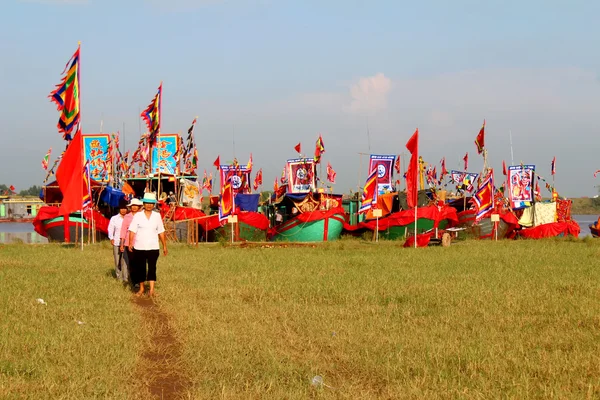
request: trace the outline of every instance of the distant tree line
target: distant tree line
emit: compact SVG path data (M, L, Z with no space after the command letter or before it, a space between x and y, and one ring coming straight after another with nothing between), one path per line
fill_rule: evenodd
M20 196L33 196L38 197L41 190L41 186L34 185L30 187L30 188L19 191L18 194ZM0 194L7 194L11 192L10 189L10 185L0 184Z

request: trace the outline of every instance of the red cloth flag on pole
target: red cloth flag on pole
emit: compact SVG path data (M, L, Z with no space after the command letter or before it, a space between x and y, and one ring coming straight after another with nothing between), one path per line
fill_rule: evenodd
M260 170L256 173L255 178L253 184L253 188L256 192L258 190L259 186L261 186L263 182L262 179L262 169L258 169Z
M218 170L220 170L220 156L217 156L217 157L213 164L217 169Z
M82 174L83 166L83 144L82 135L79 129L75 135L62 157L61 162L56 172L56 179L60 190L63 195L62 203L59 209L59 215L67 215L71 213L82 209L82 200L85 194L84 178Z
M556 171L556 157L554 157L551 163L551 175L555 175Z
M9 188L10 191L13 192L15 191L15 188L12 184Z
M484 144L485 124L485 118L483 124L483 125L478 134L476 138L475 143L477 148L478 154L482 154L483 151L485 146Z
M394 165L394 170L395 168L396 173L400 174L401 170L400 155L397 155Z
M226 179L226 181L222 187L220 199L219 204L219 220L221 221L226 220L228 216L232 215L235 207L234 202L233 187L231 181L231 173Z
M417 183L418 169L418 127L413 135L406 144L406 148L408 149L411 154L411 156L406 174L407 196L407 203L410 208L417 207L418 199Z
M504 160L503 159L502 166L503 170L502 171L504 172L502 172L504 176L507 176L508 174L506 164Z
M464 161L464 171L466 172L468 169L468 152L467 152L463 159Z
M446 174L447 176L448 172L446 168L445 157L441 160L441 166L440 181Z
M335 184L336 174L336 173L328 161L327 170L327 180L333 184Z
M277 192L279 188L278 185L278 181L277 176L274 180L274 184L273 188L274 192Z
M301 154L301 143L299 143L295 146L294 147L295 151L300 154Z

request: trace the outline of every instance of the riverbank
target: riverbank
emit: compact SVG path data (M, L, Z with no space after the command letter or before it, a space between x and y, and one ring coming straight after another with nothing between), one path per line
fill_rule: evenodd
M0 282L12 282L0 291L0 308L7 311L0 324L0 397L81 398L137 398L154 392L161 376L174 377L172 394L186 398L277 399L332 398L568 398L600 396L600 366L595 357L600 351L600 302L600 271L593 262L600 253L600 240L552 239L491 242L470 240L454 243L448 248L403 249L398 242L373 243L350 239L308 247L272 247L242 248L217 245L190 247L171 243L168 257L159 257L156 308L142 308L112 276L112 253L108 243L86 246L84 250L53 244L43 246L5 245L0 252ZM171 357L159 370L151 367L158 336L163 337Z
M587 215L596 215L596 216L600 215L600 198L573 198L572 214Z

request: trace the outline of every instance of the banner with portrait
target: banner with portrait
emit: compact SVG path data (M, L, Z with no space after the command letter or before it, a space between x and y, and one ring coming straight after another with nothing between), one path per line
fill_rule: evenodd
M533 186L535 170L535 165L519 165L517 166L509 166L508 170L509 186L509 190L508 197L511 203L511 208L516 209L523 208L532 205L534 200Z
M108 165L112 162L108 156L110 138L109 134L83 134L84 158L84 163L89 161L90 175L91 179L104 182L109 180L111 165Z
M477 185L476 183L479 175L478 173L472 173L464 171L459 171L453 170L450 172L451 180L456 186L456 189L460 192L473 192Z
M238 166L230 165L220 165L220 176L221 188L226 181L228 177L231 177L232 190L234 195L238 193L247 194L251 194L250 181L250 175L252 170L247 168L247 166L243 166L239 165Z
M370 157L369 169L369 173L375 169L377 170L378 193L381 194L389 193L393 191L392 185L393 181L393 167L396 156L394 155L376 155L372 154Z
M287 161L288 191L288 193L303 193L314 192L316 187L316 165L312 158L307 158L303 159L292 159Z
M152 149L152 169L156 175L157 174L177 175L179 172L178 160L176 159L179 143L179 134L160 134L157 138L155 144Z

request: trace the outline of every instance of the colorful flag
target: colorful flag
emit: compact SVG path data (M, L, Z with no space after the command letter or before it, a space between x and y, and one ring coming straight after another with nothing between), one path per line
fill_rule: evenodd
M282 174L280 180L281 184L285 184L287 183L286 172L286 168L284 167L282 171Z
M335 184L336 174L336 173L328 161L327 170L327 180L333 184Z
M253 163L252 154L251 152L249 159L248 164L247 162L247 166L246 168L251 171L253 166Z
M418 199L417 181L418 171L418 127L414 133L406 144L406 148L411 152L411 156L406 174L407 196L407 203L410 208L417 207Z
M400 155L397 155L394 165L394 170L395 168L396 173L400 174L401 170Z
M44 157L41 164L43 169L46 170L48 169L50 156L51 154L52 148L50 148Z
M204 172L202 184L202 189L207 189L208 191L208 186L209 186L207 174L206 170L205 168Z
M15 187L12 185L10 185L9 189L12 193L13 192L15 191Z
M463 159L464 163L464 170L467 171L468 169L468 152L467 152Z
M553 175L554 176L556 172L556 157L554 157L551 163L551 175Z
M222 187L220 195L219 208L219 220L221 221L226 220L228 216L233 214L234 208L234 199L231 175L226 178L225 183Z
M279 188L278 185L278 181L276 177L274 180L274 184L273 188L274 192L277 192Z
M493 170L490 171L475 194L473 199L477 207L476 221L481 220L488 213L493 210L494 206L494 193L493 174Z
M84 192L82 196L82 210L85 212L92 208L92 200L90 180L90 162L91 161L87 160L83 168L82 175L83 180Z
M180 146L181 151L183 155L183 160L184 170L190 173L194 173L197 167L197 163L198 159L197 150L194 139L193 132L198 118L194 118L190 127L188 130L188 135L185 146ZM182 144L184 140L180 138Z
M363 191L361 201L361 205L358 213L363 213L371 209L373 205L377 203L378 195L377 181L378 171L377 169L373 169L367 178Z
M478 134L476 138L475 143L477 148L478 154L482 154L483 151L485 146L484 143L485 122L485 118L483 124L483 125Z
M83 143L81 131L78 130L63 155L61 162L56 171L56 179L60 190L63 195L62 203L59 209L59 215L67 215L75 211L82 209L82 200L85 194L84 189L84 185L82 173L83 167Z
M258 189L263 183L262 169L258 169L260 170L256 173L255 178L253 183L253 187L254 191L257 191Z
M161 109L162 87L162 81L159 87L157 93L149 105L140 115L145 122L149 130L149 146L152 147L156 140L157 135L160 133L161 119Z
M301 143L299 143L295 146L294 147L295 151L300 154L301 152Z
M426 172L426 180L429 185L434 185L435 183L433 167L430 165L429 165Z
M220 156L218 156L214 162L213 164L217 169L218 171L220 168Z
M79 79L79 66L80 46L79 46L69 61L63 72L64 76L60 84L56 85L55 90L51 92L49 96L53 102L57 104L57 109L60 113L59 120L57 125L59 133L63 133L64 140L71 140L71 133L78 122L80 118Z
M210 172L209 175L207 191L210 193L212 193L212 185L213 181L212 172Z
M504 176L507 176L508 174L506 164L504 160L503 160L502 164L503 172L502 172Z
M538 176L538 181L536 181L534 195L535 193L535 200L539 202L542 201L542 197L541 192L539 185L539 178Z
M321 163L320 162L321 156L325 151L325 149L323 141L321 135L319 135L319 137L316 142L315 152L314 156L314 160L315 164Z

